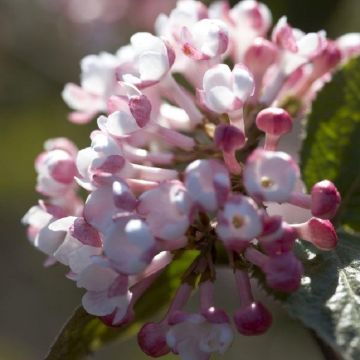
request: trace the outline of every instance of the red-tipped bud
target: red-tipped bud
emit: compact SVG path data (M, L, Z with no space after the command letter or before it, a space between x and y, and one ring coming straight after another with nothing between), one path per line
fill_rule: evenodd
M256 118L256 124L258 128L268 134L276 136L280 136L290 132L292 128L292 119L290 115L284 110L281 108L270 107L272 108L267 108L259 112Z
M245 136L243 132L238 128L232 125L225 124L221 124L216 127L214 138L215 146L225 152L232 152L243 147L245 143Z
M160 357L170 352L170 350L166 342L166 333L168 326L164 324L160 323L146 323L138 333L138 343L142 351L149 356L154 357Z
M202 314L207 321L214 324L218 324L229 323L230 321L228 316L225 311L212 307L202 312Z
M292 252L289 252L278 256L270 257L269 256L268 260L262 268L266 276L266 281L269 286L274 289L282 292L289 293L296 291L300 285L301 279L303 272L303 268L301 263L295 256Z
M320 249L325 250L331 250L335 248L338 242L338 238L335 230L332 224L329 220L324 220L316 218L311 218L308 222L298 225L293 225L298 234L298 236L302 239L310 242Z
M277 55L278 50L276 46L272 42L260 37L255 39L252 45L248 49L245 54L244 63L254 75L263 75L268 68L275 62Z
M311 201L312 199L311 207L311 211L314 216L324 219L330 219L334 217L341 201L341 197L337 189L333 183L327 180L322 181L317 183L313 186L311 193Z
M263 333L267 331L270 327L272 323L272 317L270 313L260 302L254 302L236 311L234 315L234 321L238 332L244 335L249 336L258 335Z

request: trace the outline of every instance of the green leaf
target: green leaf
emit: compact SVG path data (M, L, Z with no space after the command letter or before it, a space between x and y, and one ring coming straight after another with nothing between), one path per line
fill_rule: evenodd
M97 317L87 314L81 306L77 309L61 331L45 360L75 360L82 359L87 355L98 349L107 343L114 340L127 338L132 335L149 319L168 304L172 298L181 282L181 276L194 260L199 253L196 251L185 251L176 256L172 262L164 271L156 281L135 305L136 318L131 324L117 329L105 326Z
M303 178L309 189L318 181L325 179L333 180L342 195L342 204L339 210L336 223L349 226L353 229L360 231L360 149L359 143L360 137L360 57L348 63L343 69L336 74L331 82L326 85L319 95L313 106L307 125L307 136L304 142L301 155Z
M302 247L303 253L309 259L304 261L305 275L301 289L292 295L286 300L285 305L291 315L299 319L307 326L315 330L316 334L339 353L347 360L360 360L360 237L341 231L339 244L336 250L329 252L321 252L315 253L307 247Z

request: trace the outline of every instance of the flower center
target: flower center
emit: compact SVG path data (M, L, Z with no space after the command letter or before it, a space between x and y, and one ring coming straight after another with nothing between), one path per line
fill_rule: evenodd
M260 181L260 183L262 187L267 189L268 188L272 187L274 184L274 183L269 177L265 176L263 176Z
M232 223L235 228L238 229L242 227L244 225L245 221L244 217L243 217L239 215L235 215L232 220Z

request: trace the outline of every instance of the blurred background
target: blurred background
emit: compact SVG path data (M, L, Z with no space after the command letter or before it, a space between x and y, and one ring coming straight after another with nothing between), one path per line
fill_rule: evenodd
M151 30L154 19L159 12L170 12L175 0L0 0L0 102L1 130L0 152L4 155L1 166L3 174L0 178L0 220L1 224L0 279L0 360L41 360L63 323L80 301L82 292L75 288L74 284L64 277L65 269L59 265L45 270L42 266L45 257L36 251L28 242L20 220L29 207L36 203L38 197L34 190L35 174L33 167L34 158L41 151L44 140L53 137L66 136L75 141L80 148L87 146L89 133L95 125L81 126L70 124L66 119L67 109L61 100L60 93L65 82L78 82L79 61L84 55L104 50L112 52L128 41L130 34L140 30ZM275 326L268 334L255 339L239 339L223 359L279 359L324 359L319 347L306 329L283 313L276 304L271 304L277 311ZM332 38L347 32L359 31L360 0L263 0L271 8L275 21L286 13L291 24L306 31L325 29ZM111 360L119 358L140 360L145 358L131 341L123 344L114 344L96 354L93 359ZM227 276L223 273L220 302L228 302L227 306L236 308L237 300Z

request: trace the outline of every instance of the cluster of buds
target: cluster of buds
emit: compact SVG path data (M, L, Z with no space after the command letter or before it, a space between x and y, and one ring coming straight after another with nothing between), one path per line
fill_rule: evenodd
M46 141L44 151L36 160L37 190L47 198L30 209L23 219L31 242L48 256L47 265L59 262L69 267L68 277L86 291L82 300L83 308L110 326L121 326L135 319L134 305L179 252L198 249L199 255L183 276L182 282L163 320L145 325L139 333L139 345L146 354L156 357L172 352L184 359L208 359L213 352L225 352L233 338L230 316L214 304L214 285L217 264L224 264L224 253L233 272L240 300L239 309L232 315L237 332L247 336L264 333L272 323L271 313L252 295L250 279L257 271L263 273L267 288L289 294L299 288L303 271L302 262L293 254L296 241L308 241L321 250L333 250L338 242L332 222L340 202L340 194L328 179L315 184L309 194L295 190L301 179L299 167L291 155L279 149L281 138L292 130L293 124L309 107L318 90L328 81L337 65L360 52L360 34L348 34L336 40L329 40L323 31L307 34L290 26L284 16L273 28L271 38L265 38L272 24L271 13L266 6L254 0L243 0L231 9L225 2L217 2L209 8L197 0L180 0L169 16L161 14L156 21L156 34L138 33L131 37L130 44L122 47L114 54L104 53L85 57L81 62L81 85L67 84L62 94L65 101L73 110L69 117L74 123L87 123L97 117L97 129L92 132L90 146L79 151L70 141L62 138ZM280 214L270 214L271 203L289 204L306 209L313 215L306 223L288 224ZM199 288L200 306L198 313L187 313L184 308L194 288ZM89 192L87 198L82 200L80 190Z

